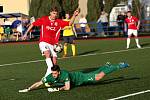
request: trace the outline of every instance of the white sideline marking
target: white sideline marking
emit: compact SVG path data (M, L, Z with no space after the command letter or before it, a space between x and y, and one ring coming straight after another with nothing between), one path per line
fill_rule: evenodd
M149 49L150 47L144 47L146 48L142 48L138 49L140 48L132 49L120 50L116 51L104 52L100 53L96 53L83 55L75 56L76 57L84 57L98 55L108 54L115 53L123 52L130 51L141 50L145 49ZM17 65L21 64L25 64L32 63L46 61L44 60L36 60L32 61L28 61L24 62L13 63L5 64L1 64L0 67L5 66ZM66 57L65 59L68 58L75 58L71 56L72 57ZM63 59L65 58L57 58L59 59Z
M130 51L141 50L145 49L149 49L150 47L144 47L146 48L142 48L138 49L140 48L130 49L123 50L113 51L107 52L97 53L89 54L77 56L74 57L84 57L89 56L100 55L107 54L116 53ZM71 57L65 57L68 58L73 58ZM58 58L61 59L63 58Z
M0 67L3 66L7 66L14 65L25 64L29 63L38 62L45 61L43 60L34 60L36 61L31 61L23 62L15 63L5 64L1 64Z
M129 97L137 95L146 93L150 92L150 90L145 90L147 91L143 91L139 92L126 95L114 98L110 99L107 100L117 100Z

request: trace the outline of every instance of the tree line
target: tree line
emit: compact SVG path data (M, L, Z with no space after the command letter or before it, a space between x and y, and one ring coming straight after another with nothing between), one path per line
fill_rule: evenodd
M69 13L72 14L74 10L78 7L78 1L80 0L32 0L30 4L30 8L29 13L30 16L35 16L33 17L38 18L44 15L48 15L49 13L50 8L53 7L58 7L59 11L60 11L60 15L59 17L65 16L64 15L65 13ZM88 6L87 4L88 9L88 13L87 17L88 21L96 21L100 15L100 12L103 10L107 12L109 14L111 11L111 9L122 1L126 3L126 5L128 0L105 0L105 2L102 1L104 0L88 0ZM140 9L140 4L139 0L133 0L133 13L134 15L139 17L140 10L139 7Z
M78 6L78 0L32 0L30 4L29 16L32 17L30 16L35 16L33 17L38 18L45 15L49 15L49 12L52 7L57 7L60 13L60 17L64 15L63 14L66 12L69 13L73 13L73 12Z

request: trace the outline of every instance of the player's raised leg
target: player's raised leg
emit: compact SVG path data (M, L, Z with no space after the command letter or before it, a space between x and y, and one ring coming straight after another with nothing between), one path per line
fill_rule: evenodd
M48 67L46 72L45 76L49 75L51 72L51 68L53 65L52 60L51 60L49 51L45 51L44 53L46 58L45 60Z
M113 72L117 70L129 67L129 64L123 62L118 64L114 65L116 64L110 65L112 64L106 64L105 66L101 66L97 71L98 72L99 70L99 73L95 75L95 80L98 81L104 77L104 76Z
M46 76L51 73L51 68L53 65L53 63L51 59L50 48L53 48L51 47L50 46L50 45L44 42L40 42L39 45L39 47L43 56L45 56L46 59L45 59L47 66L47 70L45 76Z

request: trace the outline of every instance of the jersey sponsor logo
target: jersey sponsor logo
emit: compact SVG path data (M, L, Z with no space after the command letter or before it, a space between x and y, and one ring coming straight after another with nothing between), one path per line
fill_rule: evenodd
M46 26L47 31L48 30L51 30L56 31L56 27L54 27Z

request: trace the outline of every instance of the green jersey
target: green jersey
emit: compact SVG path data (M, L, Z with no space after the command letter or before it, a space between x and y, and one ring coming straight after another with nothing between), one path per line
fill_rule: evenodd
M76 72L69 72L65 70L61 70L60 73L59 77L57 78L53 78L52 74L50 74L46 77L43 77L42 80L43 83L49 83L54 85L55 86L62 86L66 84L64 83L70 81L71 85L76 86L83 85L81 84L92 82L95 80L95 73L90 73Z
M62 86L66 84L64 83L70 81L69 72L65 70L61 70L60 73L59 77L57 78L55 78L51 75L53 74L49 74L47 77L43 77L42 80L43 83L49 83L55 86Z
M96 75L101 72L101 69L99 69L97 70L89 73L77 72L70 72L70 78L72 85L77 86L84 84L96 83L94 82L96 82L95 78L95 74Z
M69 73L70 75L71 84L73 85L76 86L82 85L84 82L84 78L85 78L83 73L81 72L71 72Z
M53 78L52 74L50 74L46 77L42 78L43 83L49 83L54 85L55 86L60 86L65 85L65 82L69 82L72 84L70 85L77 86L84 84L93 83L98 82L95 80L95 76L101 72L104 72L106 75L116 70L118 70L118 65L113 65L109 66L105 65L106 66L101 66L96 70L89 73L84 73L79 71L73 72L69 72L65 70L61 70L60 73L59 77L57 78Z

